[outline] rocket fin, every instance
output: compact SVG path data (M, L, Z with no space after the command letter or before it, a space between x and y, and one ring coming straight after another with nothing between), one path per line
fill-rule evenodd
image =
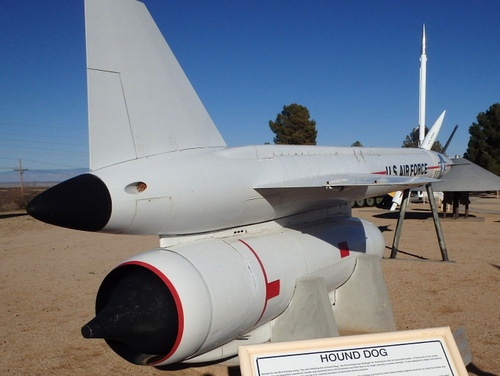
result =
M344 285L340 286L335 292L335 302L333 309L335 319L341 334L370 333L396 331L396 325L389 296L383 276L380 260L378 257L371 255L361 255L357 257L354 272Z
M328 294L324 281L321 277L305 277L297 280L296 289L291 302L285 311L272 322L271 342L278 342L331 337L342 335L396 331L396 325L379 258L373 255L358 255L356 261L356 266L351 276L344 284ZM307 317L307 325L303 322Z
M435 122L425 137L422 143L421 148L427 150L431 150L432 146L436 140L438 134L443 123L446 112L446 110L444 110Z
M143 3L133 0L85 0L87 58L90 161L90 168L94 170L125 161L177 150L225 146L225 143L155 23Z
M290 304L285 311L272 322L272 329L271 342L279 342L310 339L334 337L339 336L339 332L334 317L327 289L323 277L318 277L308 276L297 280L294 295ZM307 323L303 323L305 318L307 318Z

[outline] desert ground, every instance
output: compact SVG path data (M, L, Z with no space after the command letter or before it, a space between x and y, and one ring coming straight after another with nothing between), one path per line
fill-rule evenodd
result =
M95 295L102 280L113 267L130 256L158 246L157 237L124 236L88 233L59 228L39 222L20 212L0 212L0 289L1 299L0 316L2 332L0 366L0 375L179 375L238 375L239 369L220 366L167 370L132 365L119 357L101 340L85 340L79 330L93 315ZM375 208L353 208L353 215L372 221L383 231L387 248L382 264L397 324L399 330L449 326L453 331L461 327L465 329L474 363L468 367L470 374L483 375L500 374L500 200L494 195L483 194L472 199L469 218L460 217L457 221L446 217L441 222L451 263L442 261L431 215L427 205L420 203L410 204L403 230L397 259L389 259L398 214Z

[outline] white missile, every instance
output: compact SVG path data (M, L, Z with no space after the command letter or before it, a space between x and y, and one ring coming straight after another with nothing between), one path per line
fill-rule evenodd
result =
M425 132L426 98L426 65L427 61L426 48L426 42L425 25L423 25L422 36L422 41L420 62L419 89L419 139L418 143L419 147L421 146L425 137Z
M440 115L427 135L425 134L426 98L426 65L427 61L426 48L426 41L425 26L423 24L421 53L420 62L421 62L420 69L419 92L419 133L418 146L422 149L430 150L435 142L440 129L443 122L446 111L445 111ZM401 204L403 195L403 191L395 191L393 197L390 211L396 210Z
M394 329L393 319L378 262L386 249L380 231L370 223L351 217L350 201L378 195L435 181L448 172L451 162L444 156L428 150L392 148L355 148L271 145L227 147L144 5L136 0L86 0L86 28L91 171L47 190L29 204L28 211L32 216L48 223L80 230L130 234L157 234L161 247L130 258L115 268L104 280L98 293L95 318L81 328L85 338L103 338L115 352L132 363L158 366L180 362L219 361L236 356L238 343L260 343L280 338L310 338L315 335L333 335L331 331L322 333L321 322L331 320L340 330L381 331ZM306 324L286 314L293 308L306 309L309 304L300 298L299 286L306 277L326 287L310 294L331 308L330 315ZM353 286L355 293L342 293L347 286ZM359 271L367 263L369 272Z
M428 150L430 150L435 142L440 129L443 123L446 112L446 110L444 110L435 122L425 137L421 144L421 148Z

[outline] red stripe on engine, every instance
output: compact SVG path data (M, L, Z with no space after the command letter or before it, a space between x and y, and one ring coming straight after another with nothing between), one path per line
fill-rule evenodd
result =
M257 324L261 319L265 312L269 300L279 295L280 293L280 279L270 282L268 280L267 273L261 260L258 255L251 246L241 239L238 240L247 247L253 254L257 260L261 268L264 277L266 288L266 297L263 309L256 323Z

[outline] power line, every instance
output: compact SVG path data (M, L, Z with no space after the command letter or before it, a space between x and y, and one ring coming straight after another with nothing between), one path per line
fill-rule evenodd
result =
M8 145L10 146L6 146L2 147L3 151L7 150L12 150L16 152L20 150L27 150L32 151L30 150L48 151L52 153L74 154L88 154L88 150L75 150L61 149L57 149L46 147L29 146L15 145ZM13 153L8 153L11 154Z
M19 123L14 122L0 121L0 124L3 128L11 126L16 128L17 129L22 128L26 128L47 129L61 129L81 132L82 131L87 131L87 127L65 126L53 126L41 124L37 124Z
M72 168L82 168L82 166L80 166L64 164L50 162L38 160L35 160L24 158L23 159L26 163L26 161L40 164L49 165L61 167ZM0 156L0 160L18 160L18 158L4 157ZM12 170L12 166L8 166L10 167L0 167L0 170ZM87 168L87 166L83 166L83 168Z

